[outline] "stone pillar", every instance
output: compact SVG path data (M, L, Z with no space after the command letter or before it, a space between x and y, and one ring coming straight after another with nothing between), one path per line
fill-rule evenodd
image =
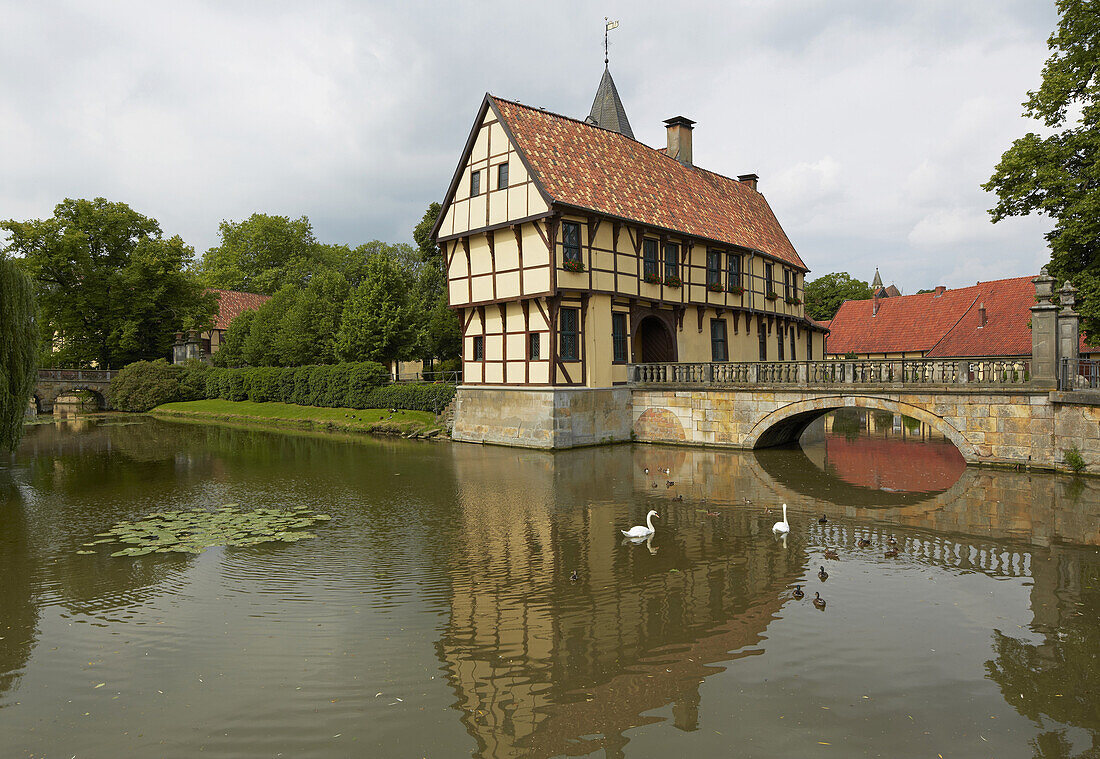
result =
M1032 335L1031 384L1044 389L1053 389L1057 388L1058 350L1056 335L1058 307L1052 303L1054 280L1043 266L1039 275L1032 281L1035 286L1037 304L1031 307Z
M1057 317L1057 326L1059 365L1059 377L1064 369L1066 381L1062 389L1069 390L1074 389L1069 379L1078 375L1079 343L1079 315L1074 309L1077 289L1067 280L1059 292L1061 309Z
M186 362L186 345L183 340L183 332L176 332L173 348L172 359L172 364L182 364Z

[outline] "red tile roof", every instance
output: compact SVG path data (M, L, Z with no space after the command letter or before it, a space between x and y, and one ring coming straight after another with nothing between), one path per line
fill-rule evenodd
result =
M878 300L878 314L873 313L874 300L845 301L831 321L826 350L831 354L920 352L929 350L952 328L974 301L975 295L967 288L956 290L948 290L938 296L928 293Z
M270 296L236 291L215 289L208 289L208 292L217 293L219 300L219 308L215 316L214 329L223 330L228 329L230 323L243 312L257 309L270 298Z
M762 194L741 182L694 166L686 167L660 150L654 149L621 134L571 118L490 96L491 101L535 174L536 179L552 201L718 242L759 250L801 269L807 270Z
M839 355L851 352L858 354L922 352L929 357L1010 356L1031 355L1030 307L1035 304L1033 276L1028 276L980 283L974 286L945 291L940 294L928 293L879 300L877 314L873 314L874 300L844 302L831 323L827 346L828 354ZM987 322L981 327L981 308L984 304Z
M1031 317L1030 307L1035 305L1035 287L1032 282L1033 276L985 282L965 289L975 292L974 303L960 318L956 324L928 353L928 357L1005 356L1031 355L1032 339L1029 324ZM981 308L984 304L986 315L986 325L981 327Z

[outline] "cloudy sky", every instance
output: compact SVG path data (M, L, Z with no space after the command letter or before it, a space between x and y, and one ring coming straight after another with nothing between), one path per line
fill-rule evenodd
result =
M869 281L876 266L904 291L1035 273L1048 257L1043 239L1050 222L1040 217L989 224L992 196L979 189L1012 139L1039 127L1019 116L1027 90L1037 87L1056 17L1052 0L742 0L712 3L562 2L547 4L501 2L65 2L0 0L0 218L45 218L65 196L125 201L201 251L217 243L218 223L258 212L310 217L322 242L407 241L429 202L442 199L484 91L575 116L586 116L603 68L603 16L622 20L611 39L611 68L638 140L664 145L663 119L682 114L695 120L695 162L723 174L759 173L760 187L813 274L844 270Z

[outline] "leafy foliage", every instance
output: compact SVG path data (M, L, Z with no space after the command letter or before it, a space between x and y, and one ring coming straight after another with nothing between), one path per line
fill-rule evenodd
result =
M813 319L824 320L832 319L845 300L862 300L871 298L873 294L868 283L854 279L846 272L828 274L806 283L804 289L805 313Z
M156 361L141 361L133 363L120 370L110 383L109 392L109 403L116 409L124 411L145 412L161 404L179 400L181 396L181 381L184 370L180 367L172 365L161 359Z
M1095 0L1055 0L1060 16L1058 27L1047 42L1051 53L1044 67L1042 85L1024 101L1024 116L1040 120L1052 133L1045 137L1031 132L1016 140L1002 156L990 180L982 188L998 193L998 204L990 211L994 222L1013 216L1044 214L1052 219L1055 227L1045 236L1051 248L1050 274L1059 280L1071 280L1080 290L1082 323L1087 334L1100 337L1100 133L1100 3Z
M411 347L417 331L416 315L409 298L407 278L391 258L374 254L368 259L366 279L352 294L344 306L340 328L335 340L337 355L346 360L363 360L389 362L410 357Z
M94 362L104 369L167 355L177 331L190 327L200 328L209 324L217 303L214 296L205 292L196 278L185 269L193 253L178 236L164 240L158 222L133 211L129 206L99 198L92 201L67 199L55 207L53 218L20 222L11 219L0 224L11 236L5 252L22 257L23 267L34 283L45 345L44 360L58 363L87 365Z
M35 301L30 281L10 260L0 259L0 447L14 450L23 433L23 421L35 383L39 337Z

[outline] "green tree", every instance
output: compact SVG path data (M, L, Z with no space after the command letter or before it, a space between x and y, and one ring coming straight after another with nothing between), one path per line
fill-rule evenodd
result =
M234 333L235 320L227 336L231 353L221 363L228 365L244 363L253 366L292 366L333 363L336 359L335 337L349 289L342 275L337 272L323 270L315 275L306 288L287 284L265 303Z
M127 205L98 198L92 201L67 199L56 206L53 218L20 222L9 220L0 224L11 236L5 252L22 258L22 264L36 290L46 361L118 367L140 360L167 356L175 331L208 326L217 303L186 268L194 252L177 236L165 240L157 221L136 212Z
M1043 213L1052 219L1055 227L1045 236L1051 248L1050 274L1059 280L1072 280L1080 291L1083 328L1092 336L1100 337L1100 149L1100 0L1055 0L1060 16L1058 27L1047 42L1052 54L1045 63L1041 87L1028 93L1023 115L1040 120L1052 133L1044 137L1031 132L1016 140L1003 155L990 180L982 188L996 192L1000 201L990 212L994 222L1009 217Z
M417 313L412 304L409 295L411 283L408 273L392 257L382 254L373 254L367 260L367 278L351 295L344 306L340 328L336 336L336 350L339 357L347 361L375 361L386 364L410 357L417 330Z
M849 273L830 273L805 284L805 310L807 315L814 319L823 320L832 319L842 303L846 300L862 300L871 298L873 294L869 284L852 278Z
M414 229L414 240L422 261L432 263L441 270L443 269L442 252L431 236L431 232L442 210L441 205L437 202L432 202L426 210L421 220Z
M237 316L230 324L226 331L220 349L212 355L212 362L215 366L224 367L242 366L245 362L243 348L245 341L249 336L252 322L257 312L253 310L248 310Z
M458 316L448 305L446 262L439 247L431 237L431 231L442 210L440 204L432 202L413 232L420 259L425 265L417 284L418 301L424 305L417 343L417 355L427 363L437 359L445 360L459 358L461 351L462 330Z
M208 250L204 255L198 271L206 283L211 287L271 295L287 284L304 285L320 265L338 256L340 252L317 242L309 218L292 219L288 217L256 213L242 222L224 221L219 226L221 244Z
M36 379L36 362L39 340L35 301L31 281L9 260L0 258L0 447L14 450L22 436L24 418Z

